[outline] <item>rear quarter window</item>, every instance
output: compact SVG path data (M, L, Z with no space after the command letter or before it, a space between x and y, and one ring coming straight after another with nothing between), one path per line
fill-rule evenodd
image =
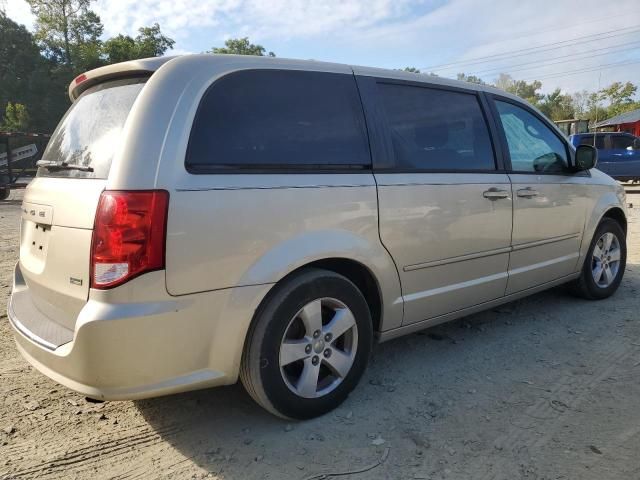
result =
M253 170L299 170L338 169L345 170L370 168L370 157L362 108L353 75L317 72L278 70L250 70L232 73L218 80L208 89L200 103L190 136L185 163L191 173L218 173Z
M43 160L90 168L94 171L85 171L69 169L49 169L42 167L38 169L37 176L107 179L114 155L121 142L124 124L135 101L143 88L146 78L131 78L101 83L88 89L74 102L60 122L51 138L43 155Z

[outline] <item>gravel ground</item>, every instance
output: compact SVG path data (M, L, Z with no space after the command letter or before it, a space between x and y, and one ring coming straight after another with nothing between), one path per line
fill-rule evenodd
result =
M10 201L0 203L0 478L124 478L321 479L323 474L368 471L339 477L353 479L640 479L640 295L640 201L631 211L628 271L617 295L602 302L590 302L570 297L560 288L378 346L361 385L339 409L317 420L287 423L269 415L252 402L240 385L136 402L91 403L35 371L17 354L5 313L13 265L17 259L20 194L14 193Z

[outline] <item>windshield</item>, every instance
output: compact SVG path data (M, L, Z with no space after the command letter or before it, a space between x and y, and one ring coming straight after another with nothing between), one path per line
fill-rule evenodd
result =
M87 90L74 102L61 121L52 136L42 157L44 161L67 164L73 166L91 167L87 171L75 169L64 169L40 167L36 176L107 179L112 160L121 139L124 124L134 102L146 82L147 78L134 78L107 82L94 86Z

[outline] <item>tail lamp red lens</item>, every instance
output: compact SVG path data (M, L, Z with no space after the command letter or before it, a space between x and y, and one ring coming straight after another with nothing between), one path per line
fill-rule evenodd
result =
M104 191L101 195L96 214L91 253L91 287L99 289L107 289L120 285L137 276L150 271L163 269L165 264L166 223L169 193L163 190L152 191Z

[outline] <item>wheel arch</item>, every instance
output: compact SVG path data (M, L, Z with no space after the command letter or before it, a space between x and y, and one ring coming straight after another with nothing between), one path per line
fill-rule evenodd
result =
M627 219L623 197L619 196L618 192L611 191L600 197L593 207L587 218L583 239L580 251L580 257L577 264L578 270L581 269L596 230L604 218L610 218L618 222L626 235L627 229Z
M330 271L343 276L352 282L361 292L365 298L371 315L374 334L381 332L384 302L379 281L370 268L356 260L344 257L327 257L314 260L294 268L272 285L261 300L252 317L248 331L252 328L260 312L270 300L277 287L290 278L308 269L320 269Z
M615 220L621 227L626 235L627 231L627 219L625 214L623 210L619 207L612 207L605 211L601 218L599 223L605 218L609 218Z
M296 273L309 268L316 268L331 271L343 276L351 281L361 292L365 298L370 310L372 321L372 325L374 333L379 333L382 323L382 315L383 301L380 286L378 280L370 269L362 263L352 259L337 257L332 257L318 260L311 262L296 269L286 276L285 279Z

